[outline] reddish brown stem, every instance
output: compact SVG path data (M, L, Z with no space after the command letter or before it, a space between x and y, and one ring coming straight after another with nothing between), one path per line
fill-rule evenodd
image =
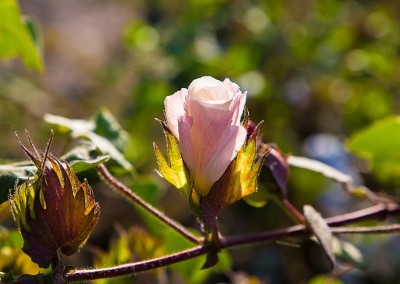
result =
M98 170L101 175L108 184L118 192L133 202L133 203L138 205L156 217L170 227L179 233L184 237L193 243L198 244L202 242L202 238L198 238L181 225L168 217L163 213L148 203L143 200L123 184L113 177L111 174L103 164L98 166Z
M97 269L78 269L74 271L65 273L64 278L67 281L83 281L120 276L145 271L183 261L202 255L206 254L216 249L215 245L206 244L170 255L150 260L107 268ZM309 236L311 233L305 225L300 224L294 226L281 229L240 236L220 237L217 249L227 248L253 244L283 239L288 237L299 236ZM379 204L368 208L347 214L324 219L331 226L337 226L355 222L370 218L383 217L390 215L396 215L400 213L400 206L396 204ZM332 228L333 233L338 234L365 233L391 233L400 231L400 224L365 228Z
M303 223L305 222L305 218L302 213L299 212L296 207L292 206L294 205L287 199L285 197L282 201L282 203L287 210L301 223Z

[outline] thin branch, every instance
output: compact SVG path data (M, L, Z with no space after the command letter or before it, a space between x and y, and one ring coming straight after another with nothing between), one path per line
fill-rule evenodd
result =
M218 243L212 244L208 243L183 251L166 256L154 259L107 268L95 269L79 269L65 273L63 278L67 281L83 281L103 278L107 278L137 273L165 266L193 258L210 252L213 250L218 250L226 248L267 242L295 236L305 236L313 234L304 223L290 227L263 232L239 236L220 237ZM328 224L334 228L330 228L334 234L350 234L373 233L391 233L400 231L400 224L373 227L337 228L337 226L375 217L384 217L388 215L393 215L400 214L400 206L396 204L379 204L368 208L354 212L338 216L325 219Z
M202 255L206 254L216 249L214 245L207 243L206 244L173 254L167 256L139 262L116 266L108 268L92 269L78 269L65 273L64 278L67 282L83 281L120 276L141 272L165 266L186 260ZM243 244L250 244L256 242L264 242L278 239L283 237L287 237L293 235L300 235L305 233L309 234L304 225L295 226L283 229L266 232L262 234L255 234L252 236L234 237L220 238L219 246L218 249L226 248L236 246Z
M202 242L202 238L198 238L181 225L168 217L163 213L148 203L143 200L123 184L113 177L112 175L103 164L98 166L98 171L108 184L118 192L133 202L133 203L138 205L156 217L170 227L179 233L188 240L195 244L199 244Z
M391 224L393 225L388 225L372 227L345 227L331 228L332 233L337 234L388 234L398 232L400 232L400 224Z
M308 234L312 234L307 231L307 227L302 224L297 225L281 229L267 231L265 232L251 234L234 236L226 237L220 237L220 244L221 248L225 248L261 243L272 241L291 236L301 235Z
M386 204L384 203L380 203L370 207L357 211L337 216L328 218L325 219L329 226L333 226L335 227L344 225L349 223L353 223L359 221L367 219L375 218L379 218L385 219L387 215L393 215L400 214L400 205L393 203Z
M295 226L269 231L259 233L221 238L221 247L225 248L234 246L245 245L260 243L286 237L298 235L311 234L305 225L300 224ZM393 215L400 214L400 205L394 204L379 204L368 208L353 212L325 219L326 223L331 227L335 227L367 219L382 217L383 220L388 215ZM363 228L359 229L355 228L337 228L337 232L335 232L335 228L331 228L334 233L351 233L351 229L355 232L365 230L365 233L384 233L386 229L378 229L385 226L379 227L371 227L371 229Z
M64 276L64 279L69 282L94 280L97 279L114 277L132 274L149 270L161 267L179 262L193 258L204 254L210 251L212 247L208 245L204 245L202 246L197 246L193 248L183 251L166 256L154 259L139 262L116 266L108 268L94 269L81 269L66 273Z

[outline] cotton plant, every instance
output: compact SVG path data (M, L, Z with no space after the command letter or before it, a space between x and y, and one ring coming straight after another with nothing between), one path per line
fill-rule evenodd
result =
M27 133L31 151L17 137L17 141L31 162L0 167L0 174L15 183L7 196L15 223L22 236L23 242L22 250L42 268L51 267L51 273L17 277L9 273L0 273L0 283L55 283L78 282L128 275L163 267L203 255L207 256L203 268L210 268L219 262L218 256L223 250L239 246L281 240L291 237L313 238L322 246L333 272L337 270L339 261L358 267L364 265L360 252L349 243L339 239L337 235L352 233L391 233L400 231L400 225L395 223L368 227L347 227L341 226L365 219L400 214L400 206L396 200L387 196L383 199L365 188L352 186L351 177L317 161L282 153L276 145L262 142L259 126L250 121L246 103L246 92L229 79L221 81L209 76L194 79L188 86L166 97L164 104L164 118L160 121L167 143L167 153L166 158L154 143L155 156L158 166L157 173L183 194L201 225L198 231L190 230L145 201L111 174L107 167L109 161L127 173L131 173L132 167L120 151L126 139L126 134L107 110L103 110L89 121L64 118L52 115L46 116L46 121L59 131L84 140L68 153L59 158L50 152L53 135L44 151L40 153ZM94 192L86 179L81 183L77 177L95 169L100 178L128 200L157 219L187 241L192 247L169 254L155 248L156 242L147 234L138 234L139 239L132 242L128 238L114 246L129 249L131 242L137 247L143 241L143 251L156 252L154 258L102 268L79 268L64 265L59 255L73 255L83 248L100 217L100 205L95 201ZM329 218L325 218L310 205L305 205L301 211L288 201L289 167L298 167L317 172L342 185L349 194L370 200L374 204L368 208ZM256 193L260 175L271 177L273 186L268 189L266 197L278 202L295 223L293 226L259 232L246 232L236 236L223 236L218 228L218 216L222 209L242 199L248 199ZM352 145L361 143L359 137Z

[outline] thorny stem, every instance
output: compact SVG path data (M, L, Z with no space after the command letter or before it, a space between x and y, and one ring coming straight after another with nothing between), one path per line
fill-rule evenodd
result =
M165 266L206 254L216 249L215 244L211 245L206 243L202 245L166 256L149 260L133 263L106 268L96 269L77 269L71 272L67 271L64 275L64 279L69 282L91 280L126 275L145 271ZM374 227L347 227L335 228L338 226L366 219L384 217L388 215L393 215L400 214L400 205L396 204L380 204L361 210L325 219L327 223L331 228L334 234L380 233L391 233L400 231L400 225L398 224ZM219 238L219 249L227 248L260 243L296 236L309 236L311 232L304 223L290 227L258 233L239 236L223 237Z
M163 213L143 200L123 184L113 177L112 175L102 163L98 167L98 171L108 184L114 189L121 194L126 197L134 203L140 206L156 217L170 227L176 231L188 240L195 244L199 244L202 242L202 238L198 238L181 225L168 217Z

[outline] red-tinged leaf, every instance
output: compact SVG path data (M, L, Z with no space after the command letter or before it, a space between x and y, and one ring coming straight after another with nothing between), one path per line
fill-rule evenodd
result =
M287 196L287 186L289 171L289 167L286 159L280 151L270 146L266 145L267 147L263 150L268 153L264 160L264 166L268 168L271 174L278 186L280 190L283 198Z

